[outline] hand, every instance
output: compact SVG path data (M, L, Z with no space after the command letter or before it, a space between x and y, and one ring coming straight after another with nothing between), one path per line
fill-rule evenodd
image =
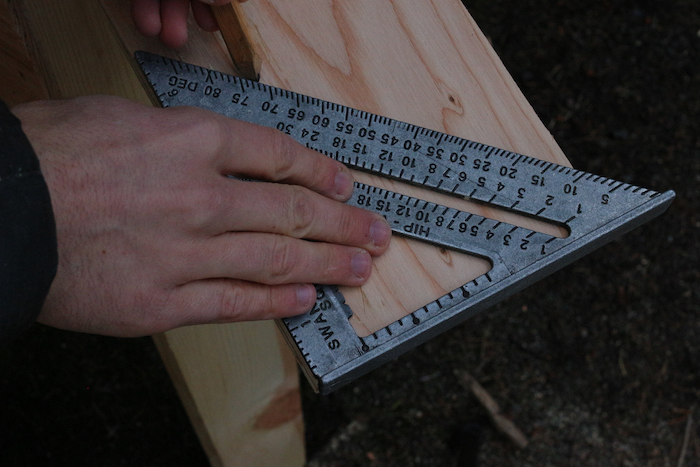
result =
M196 108L155 109L115 97L88 97L67 101L46 101L13 108L37 154L50 192L57 225L59 269L38 321L60 328L117 336L146 335L189 324L276 318L299 314L311 308L316 298L312 283L360 286L371 274L371 256L385 252L392 233L383 217L342 203L352 192L352 176L342 164L302 146L275 130L241 122ZM267 181L241 181L227 175Z
M158 36L163 44L171 48L180 48L187 42L187 20L191 4L193 15L198 25L206 31L213 32L219 29L217 22L209 6L228 4L232 0L131 0L131 11L132 17L139 32L148 37Z

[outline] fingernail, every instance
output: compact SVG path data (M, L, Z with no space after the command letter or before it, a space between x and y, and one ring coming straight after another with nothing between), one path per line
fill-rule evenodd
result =
M335 177L335 186L336 192L338 196L346 197L352 192L353 186L353 178L348 172L344 170L339 170Z
M351 261L351 267L353 272L358 278L363 279L367 278L369 275L371 267L371 258L368 252L364 250L361 250L354 255Z
M389 240L391 236L391 230L388 224L385 219L381 218L376 220L371 224L370 231L370 237L373 244L377 247L383 247Z
M313 306L315 299L315 289L312 285L306 284L297 286L296 294L299 305L309 309Z

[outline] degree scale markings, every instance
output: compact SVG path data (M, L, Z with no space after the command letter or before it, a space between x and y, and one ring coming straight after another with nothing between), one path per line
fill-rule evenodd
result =
M258 123L277 128L311 148L318 150L352 167L442 192L509 209L516 207L519 212L562 224L580 209L575 197L581 189L579 185L584 174L571 169L441 133L316 99L300 99L298 94L258 83L241 88L241 94L255 95L258 101L246 101L244 110L234 108L245 99L228 103L221 102L224 96L211 91L208 103L200 102L204 108L221 109L221 104L234 104L223 112L235 118L246 119L242 112L258 105L264 113L256 117ZM166 94L170 98L189 91L196 95L197 82L191 78L185 83L173 76L173 82ZM597 179L587 184L586 190L593 188L602 193L606 179ZM182 70L199 69L193 66L172 66L173 71L179 69L177 77L184 75ZM221 73L216 73L214 78L228 86ZM211 87L202 82L199 87L204 94ZM242 83L246 81L230 76L233 82ZM382 124L385 129L375 128Z
M492 270L367 337L359 338L347 320L353 314L335 287L317 286L317 304L309 313L283 320L283 334L298 352L300 363L315 389L327 393L455 325L663 212L676 195L671 191L660 193L432 130L213 71L139 51L135 56L162 106L193 105L243 120L279 129L301 143L357 169L530 216L539 217L566 227L570 234L562 239L367 185L358 184L349 203L384 215L396 233L430 243L487 258L492 263Z
M526 255L531 263L537 260L537 256L552 252L559 248L556 244L545 252L544 245L561 239L520 227L513 226L502 234L497 230L499 226L508 224L444 206L357 182L356 189L348 203L365 209L372 210L384 216L390 224L394 232L401 235L458 251L483 257L492 261L503 263L510 270L515 270ZM510 264L517 258L517 264Z

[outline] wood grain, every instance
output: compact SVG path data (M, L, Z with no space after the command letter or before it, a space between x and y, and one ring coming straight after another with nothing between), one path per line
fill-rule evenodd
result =
M381 1L257 0L237 4L237 13L247 25L260 61L261 82L518 152L567 165L568 161L525 99L489 44L460 2L451 0L417 1ZM488 271L490 264L482 259L395 237L388 252L376 261L369 282L361 288L340 288L354 313L351 323L360 337L368 335ZM232 68L221 39L192 32L189 48L174 52L148 46L149 51L226 72ZM512 223L513 216L462 200L357 173L358 180ZM116 0L103 0L129 50L143 48L144 43L123 18L128 15ZM538 229L531 219L524 219L524 226Z
M279 465L302 466L305 458L303 424L297 366L294 358L271 322L250 322L231 325L205 325L180 328L155 337L161 354L186 406L194 424L207 434L200 437L212 464L226 466L256 466Z
M48 98L48 92L41 73L32 55L31 46L23 35L19 24L20 18L13 12L9 3L5 0L0 0L0 74L2 81L0 88L0 98L10 106L34 100L44 99Z
M220 28L220 33L227 47L233 63L238 72L238 76L251 80L257 81L259 77L260 60L249 37L251 32L238 13L241 5L237 2L233 2L225 5L213 6L212 9Z
M297 0L256 0L238 4L239 15L247 24L259 58L262 82L562 164L568 163L463 6L457 0ZM255 431L275 426L276 407L288 404L292 378L279 360L279 341L276 348L266 331L244 325L188 328L165 334L157 339L187 406L214 463L228 463L240 449L252 451L260 439L274 443L277 436L273 430L256 437ZM390 251L375 263L372 280L360 289L342 289L355 314L352 321L359 335L367 335L484 272L488 262L395 237ZM105 36L105 24L91 17L99 14L89 0L66 0L60 7L43 5L35 28L55 31L54 16L62 18L64 29L78 27L65 22L67 14L91 25L77 33L63 30L45 57L57 82L51 85L64 96L101 90L119 94L126 90L137 99L145 100L123 58L112 63L113 45L103 51L101 41L85 41L85 37ZM228 73L235 72L220 36L205 34L191 28L189 46L177 51L167 50L155 41L138 36L130 21L127 3L119 0L101 0L114 31L126 52L143 49ZM383 180L368 180L363 173L356 177L373 184L499 219L502 215L458 199L441 197ZM71 82L64 61L55 57L75 55L76 49L87 54L81 61L81 69L94 70L94 59L102 71L97 77L78 73L77 82ZM282 423L283 438L298 447L299 430ZM230 437L251 436L251 447L231 442ZM297 423L291 414L280 419ZM256 380L262 370L266 383ZM239 397L239 405L226 399ZM255 409L245 411L248 400ZM254 456L242 456L249 463ZM253 327L268 325L254 322ZM24 2L30 10L32 2Z
M297 369L292 355L286 345L281 345L275 325L271 321L213 326L194 326L162 334L154 337L161 355L212 465L219 466L258 466L277 465L302 466L305 460L305 452ZM19 3L29 32L37 44L38 54L48 77L51 98L65 98L96 93L118 95L147 104L151 101L133 67L133 63L122 40L118 39L112 24L124 24L135 42L138 37L139 48L169 53L155 41L140 37L133 28L128 9L128 2L118 1L118 15L109 20L99 3L89 0L67 0L60 2L35 2L24 0ZM223 70L234 71L217 36L200 34L199 40L193 42L208 51L219 50L220 62L208 64ZM202 56L195 51L189 51L192 56Z
M262 0L240 4L241 11L264 43L258 47L261 58L261 81L270 84L422 126L564 164L569 163L521 93L484 37L460 2L447 0L423 1L334 1L301 0L296 2ZM491 265L484 260L395 237L389 251L376 261L370 282L360 288L341 288L354 313L351 323L360 336L368 335L486 272ZM393 190L507 221L502 214L462 200L435 195L409 186L357 174L357 179Z

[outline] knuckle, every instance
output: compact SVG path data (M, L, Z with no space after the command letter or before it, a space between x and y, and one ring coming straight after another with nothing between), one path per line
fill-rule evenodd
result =
M191 216L198 221L198 227L205 227L224 214L231 203L231 200L226 197L224 192L223 192L212 187L202 194L201 204L197 203L191 213Z
M363 226L365 225L365 221L364 217L367 212L358 208L352 208L345 205L341 205L342 211L339 217L338 222L337 231L343 235L341 242L354 245L362 245L366 243L368 239L365 237L368 235L363 235L362 238L358 238L360 231L364 232Z
M168 311L171 307L172 296L171 291L161 287L149 287L144 284L134 284L134 288L131 291L128 298L128 307L136 313L137 318L118 318L114 321L119 323L119 327L123 329L131 328L159 332L163 331L175 324L172 319L168 316ZM123 303L124 298L114 297L114 301L118 303Z
M299 238L305 238L310 231L315 218L315 211L314 204L309 193L298 187L290 187L289 204L287 211L290 217L289 235Z
M212 140L216 149L216 154L226 154L230 152L230 148L235 146L234 142L235 138L235 134L231 130L229 123L218 115L207 112L208 131L208 135Z
M249 312L251 307L250 298L250 294L246 293L242 288L235 284L231 284L230 286L222 290L220 299L220 303L218 321L222 322L238 320L238 317L245 315Z
M204 187L205 188L183 190L183 192L159 198L157 208L168 221L180 226L188 234L198 236L202 234L220 234L218 221L226 211L230 201L226 199L225 193L212 187Z
M296 148L293 140L290 137L276 130L271 132L270 142L273 158L272 177L276 180L281 180L286 179L293 170L296 160Z
M228 141L227 137L229 133L223 120L217 114L194 107L182 106L184 107L169 107L164 110L170 111L169 128L170 133L191 142L195 141L199 144L205 144L209 147L219 148L224 146Z
M289 237L279 236L275 241L270 253L268 268L269 280L271 284L275 284L286 283L298 267L299 261L296 248Z
M191 128L195 135L190 135L197 144L208 143L220 153L224 151L228 144L228 139L229 133L226 128L225 122L216 115L209 112L203 112L197 108L196 122ZM192 120L191 115L188 120ZM193 123L189 122L190 126Z
M238 284L232 284L222 292L220 299L220 305L218 314L216 320L222 323L229 322L248 321L252 319L267 319L275 316L279 313L292 307L293 303L281 300L275 286L257 285L252 288L248 285L243 287Z
M317 186L331 189L335 184L335 177L338 171L337 167L332 159L314 151L311 155L309 165L310 163L310 173L314 176L312 183Z

